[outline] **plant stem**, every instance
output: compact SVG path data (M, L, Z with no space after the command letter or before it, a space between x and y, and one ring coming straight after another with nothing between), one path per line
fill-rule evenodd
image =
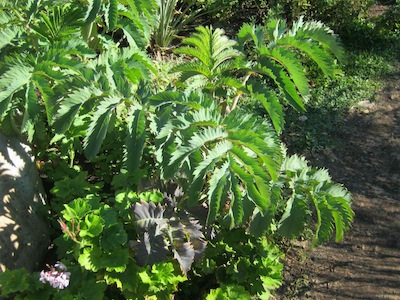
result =
M227 107L226 111L226 115L227 114L235 109L237 105L238 101L240 97L240 96L244 93L240 91L236 96L234 99L233 103L232 104L231 108ZM248 73L244 79L243 81L243 85L245 85L250 77L252 73Z

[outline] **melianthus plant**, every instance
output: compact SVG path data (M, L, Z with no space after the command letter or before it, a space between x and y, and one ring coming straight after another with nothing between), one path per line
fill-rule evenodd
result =
M113 89L125 96L136 87L153 70L151 62L143 50L149 45L152 25L156 4L142 1L129 1L129 5L119 5L117 1L89 1L88 6L81 6L79 2L73 0L54 4L50 1L31 0L14 8L11 1L7 1L0 6L1 14L0 55L4 62L1 64L2 74L0 78L0 119L4 120L3 125L9 132L28 133L28 139L31 143L37 137L43 145L45 135L50 133L45 129L57 119L66 124L56 124L57 131L63 134L71 123L69 119L55 116L57 110L62 114L59 104L63 99L72 100L72 112L80 109L79 101L83 102L89 98L109 96L109 102L115 103L118 96L104 95ZM119 46L109 38L121 29L131 48L119 54L114 50ZM107 32L101 34L94 31L97 26L102 26L102 16L106 16ZM97 147L88 141L89 157L95 155ZM133 25L126 20L135 20L142 27L131 29ZM96 86L92 85L100 78L98 73L107 74ZM126 79L134 85L126 88L121 86ZM92 28L88 37L85 36L88 26ZM94 50L103 53L98 59ZM46 112L45 118L40 112L43 108ZM126 64L127 58L131 59L131 64ZM132 59L136 54L138 59ZM140 65L139 60L146 65ZM24 52L23 56L17 52ZM99 43L93 44L96 39Z
M16 18L8 6L1 7L4 33L0 35L1 54L0 101L3 129L7 120L17 132L27 133L29 140L45 148L50 144L56 149L51 159L62 161L69 156L69 164L59 164L67 170L65 178L56 171L49 175L55 178L53 213L58 216L64 233L57 241L60 255L71 263L71 287L74 276L80 277L103 292L105 284L113 285L128 298L137 295L167 297L177 290L179 283L189 279L178 270L190 275L190 269L205 247L204 239L220 238L224 232L240 228L259 242L277 244L276 239L300 237L308 226L314 230L314 245L327 241L335 230L337 242L342 239L352 220L351 199L346 189L332 182L327 172L309 167L305 160L296 156L288 157L278 137L284 126L284 108L287 103L302 111L309 94L308 80L302 66L302 57L307 54L329 77L334 74L330 66L336 63L329 53L342 60L342 49L331 31L319 22L304 22L301 18L290 30L283 21L271 20L264 27L246 24L240 30L236 41L225 36L222 29L199 27L196 33L183 41L184 46L175 51L192 59L172 69L182 75L171 90L161 92L151 84L155 69L145 50L149 42L154 10L152 4L141 1L94 1L81 9L74 9L74 0L58 7L49 7L47 2L31 1L21 9L23 23L15 34L11 27ZM172 213L166 218L166 207L149 204L163 201L159 197L144 199L143 190L158 190L165 192L171 187L183 190ZM271 122L242 104L246 101L259 101L269 115ZM66 31L75 33L71 41L65 41L64 20L76 15L81 17ZM248 293L266 295L279 285L279 280L256 291L246 288ZM281 266L278 262L268 275L268 262L264 261L265 281L275 276ZM104 19L108 34L99 34L95 29ZM222 292L233 280L218 280ZM111 180L97 174L98 169L108 170ZM123 48L119 43L126 40L129 46ZM91 183L84 180L90 176Z
M310 192L310 196L300 196L300 190L293 186L298 175L293 173L286 174L288 183L278 184L282 179L285 154L277 136L283 125L283 103L279 103L275 89L262 87L263 76L271 77L286 101L298 110L304 110L303 102L309 95L308 82L297 54L298 49L308 54L320 67L326 75L333 76L334 72L330 66L334 61L325 49L329 49L337 58L342 59L343 51L330 30L318 22L304 22L301 18L290 31L284 22L272 20L264 27L245 24L239 32L239 48L233 49L236 42L225 37L222 30L200 27L197 33L182 42L187 46L175 50L196 59L173 68L174 72L181 72L181 79L178 85L185 87L186 93L174 92L162 93L151 98L160 106L160 114L175 115L161 126L157 137L163 179L173 179L183 186L187 194L186 201L189 206L206 200L208 209L207 222L212 223L220 217L231 228L246 223L254 234L262 234L274 227L285 237L300 236L314 205L317 213L315 243L325 242L335 226L338 240L343 237L342 229L348 228L353 216L350 206L351 200L345 190L330 183L330 177L322 171L309 171L316 174L303 179ZM241 108L237 101L245 93L260 101L270 116L275 128L275 132L267 121ZM298 161L302 172L308 172L306 164L295 156L285 160ZM317 183L318 192L325 190L325 195L313 193L314 179ZM292 195L283 195L286 184L291 188ZM282 215L278 208L282 205L286 206L286 212ZM245 55L252 60L244 60ZM199 96L200 90L205 96Z

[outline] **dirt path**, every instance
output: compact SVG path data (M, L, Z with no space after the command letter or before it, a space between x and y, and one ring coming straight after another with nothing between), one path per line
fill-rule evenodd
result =
M302 263L290 262L286 271L285 278L293 281L283 289L283 295L280 299L400 299L400 74L388 80L388 86L380 92L377 102L371 105L367 103L365 108L354 109L346 120L345 129L337 133L339 144L334 150L327 150L322 153L314 154L310 159L314 164L328 168L334 180L343 184L352 192L354 201L353 208L356 214L354 225L341 244L329 244L312 251L309 259Z

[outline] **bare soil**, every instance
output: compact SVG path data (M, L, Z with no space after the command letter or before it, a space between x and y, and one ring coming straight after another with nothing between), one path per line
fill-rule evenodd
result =
M308 155L314 166L324 167L329 169L334 181L344 184L353 194L353 206L356 216L352 227L342 243L330 243L308 252L307 248L300 245L287 253L285 273L285 285L279 291L276 299L400 299L400 73L388 79L386 87L382 89L374 103L362 102L360 107L350 109L344 125L333 138L338 142L336 147Z

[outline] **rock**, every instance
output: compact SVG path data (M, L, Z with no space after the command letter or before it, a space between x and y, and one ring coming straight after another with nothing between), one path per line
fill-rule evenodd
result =
M361 101L356 104L361 107L369 108L375 105L374 104L374 103L369 102L371 101L365 100L366 101Z
M15 269L23 267L30 271L35 270L42 261L46 254L49 242L49 238L48 227L43 217L38 214L39 211L45 211L45 195L39 175L34 160L30 154L30 147L13 138L8 138L0 132L0 248L0 270L11 269Z

